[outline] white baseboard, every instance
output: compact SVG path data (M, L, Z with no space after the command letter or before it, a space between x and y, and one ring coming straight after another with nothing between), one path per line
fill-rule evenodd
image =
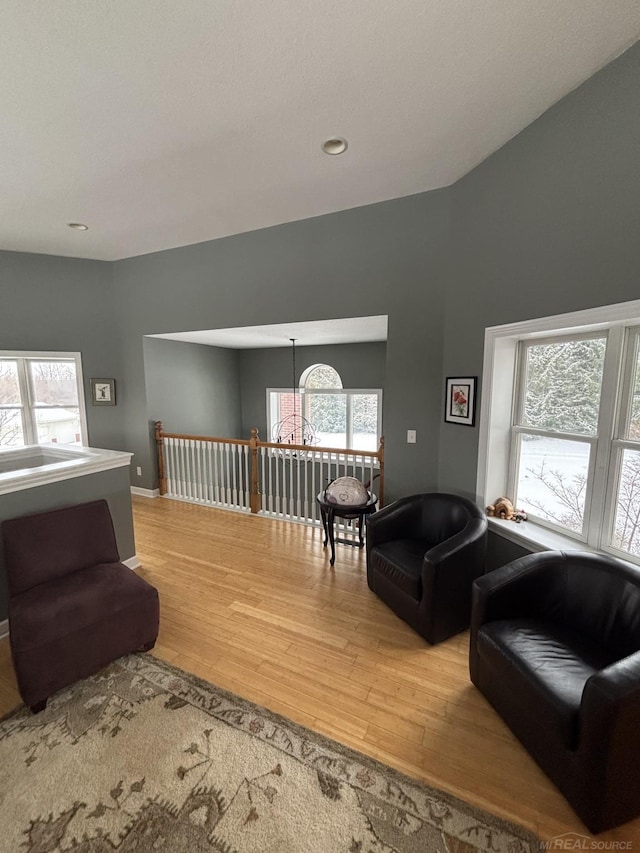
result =
M9 625L8 620L0 621L0 639L4 638L4 637L8 636L9 632Z
M130 488L131 494L149 498L155 498L159 496L159 489L157 488L152 490L139 487L131 486Z

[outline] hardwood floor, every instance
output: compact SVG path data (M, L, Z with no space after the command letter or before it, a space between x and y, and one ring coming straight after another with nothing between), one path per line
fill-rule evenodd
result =
M532 830L547 840L566 831L589 835L571 809L468 679L468 633L431 648L367 589L364 551L338 544L335 567L331 569L327 551L323 549L321 531L300 525L161 499L133 498L139 573L159 589L161 605L160 635L153 654L422 780ZM6 638L0 642L0 714L19 704ZM624 840L640 851L639 820L597 837L599 842Z

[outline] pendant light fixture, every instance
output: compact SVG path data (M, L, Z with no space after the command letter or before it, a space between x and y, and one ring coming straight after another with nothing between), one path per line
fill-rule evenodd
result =
M316 432L312 424L302 413L302 399L297 381L296 362L296 338L290 338L292 345L292 389L290 401L292 406L292 411L288 411L274 426L272 432L272 442L280 444L312 446L318 443ZM281 397L281 409L287 407L282 405L282 394Z

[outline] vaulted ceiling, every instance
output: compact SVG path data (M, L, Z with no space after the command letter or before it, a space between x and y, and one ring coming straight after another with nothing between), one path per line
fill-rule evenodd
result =
M111 260L189 244L451 185L556 102L640 38L639 0L301 0L96 0L0 1L0 248ZM349 146L341 156L329 156L320 149L324 139L344 136ZM87 224L87 232L68 228L70 222Z

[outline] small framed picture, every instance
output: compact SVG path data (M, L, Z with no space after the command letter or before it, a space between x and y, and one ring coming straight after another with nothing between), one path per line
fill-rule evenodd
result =
M445 409L445 422L469 426L474 426L475 420L476 387L477 377L447 377L446 382Z
M98 406L116 406L115 385L115 379L105 378L93 378L91 382L92 404Z

